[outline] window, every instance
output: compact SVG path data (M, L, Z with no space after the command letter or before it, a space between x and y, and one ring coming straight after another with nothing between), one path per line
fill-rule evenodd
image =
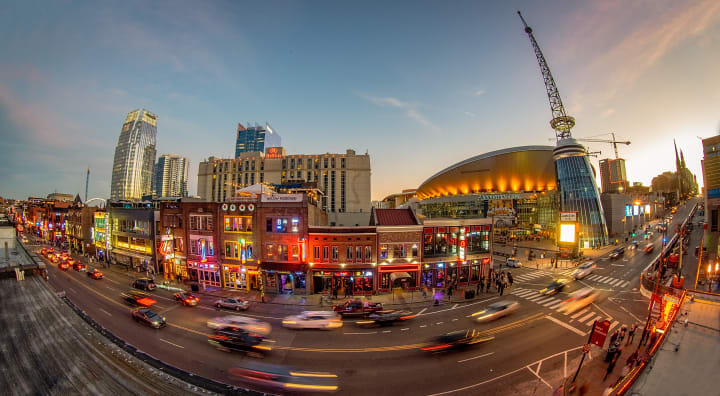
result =
M321 248L318 246L314 246L313 249L313 256L314 260L319 261L321 258Z
M294 261L299 261L299 250L300 250L298 245L291 245L291 259Z
M288 261L288 246L286 245L278 245L278 253L277 260L286 261Z
M362 247L363 246L356 246L355 249L355 259L357 262L361 262L363 257L362 252L363 254Z
M392 257L394 258L398 258L405 257L405 252L404 245L402 244L397 244L393 245L393 253Z
M324 246L322 247L323 257L322 255L323 261L329 261L329 248L328 246Z
M214 224L213 220L212 215L190 215L190 229L193 230L214 231Z
M240 257L240 253L241 249L239 244L237 242L233 241L225 241L225 258L232 259L239 259Z
M332 260L334 261L338 261L339 255L339 248L336 246L332 246Z
M418 248L417 244L413 244L412 247L412 257L418 257Z
M365 261L367 262L371 262L372 260L372 247L370 246L366 246L365 249Z
M268 259L269 259L273 258L274 254L274 245L272 244L266 244L266 255Z
M353 255L354 251L353 246L347 246L346 249L346 260L350 262L353 261Z
M294 233L298 233L299 231L299 219L297 218L292 218L291 221L291 232Z
M266 232L271 233L269 232L273 232L273 219L271 218L267 218L266 221Z
M286 233L287 231L287 224L288 222L286 218L277 218L275 223L275 232L282 233Z
M387 246L386 245L382 245L380 248L380 259L386 259L388 256Z

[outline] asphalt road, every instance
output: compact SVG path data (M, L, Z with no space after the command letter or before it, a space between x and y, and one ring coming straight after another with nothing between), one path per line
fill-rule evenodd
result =
M623 257L612 261L604 257L596 260L598 267L593 274L582 280L572 282L559 294L550 298L538 298L538 292L554 279L567 273L524 268L512 270L516 282L502 297L492 293L472 303L414 308L417 318L400 325L376 328L360 327L351 320L344 320L344 327L331 331L297 331L281 328L281 321L284 316L299 312L302 307L256 304L243 314L265 320L272 325L273 350L262 360L305 369L335 373L339 376L342 393L355 395L426 394L464 394L478 389L488 394L529 393L548 394L574 366L594 320L610 319L614 330L622 325L642 322L647 314L647 300L638 293L640 273L659 252L661 235L656 234L649 240L657 247L651 255L628 249ZM235 313L215 309L210 300L202 301L198 307L185 307L173 301L171 292L159 289L152 293L156 298L155 310L166 316L169 326L159 330L144 327L130 319L130 307L121 302L120 293L130 288L131 274L107 271L105 280L94 280L76 271L60 271L56 265L50 265L50 283L58 290L65 290L69 298L115 334L148 353L180 368L227 383L240 384L226 372L250 358L238 353L220 352L206 341L211 331L205 324L209 318ZM431 338L451 331L466 328L478 329L496 338L459 353L429 354L418 349ZM601 291L602 297L585 309L567 316L557 311L560 302L573 292L589 285ZM520 309L508 316L487 324L477 324L468 316L501 299L520 301ZM681 208L673 220L678 221L687 208Z

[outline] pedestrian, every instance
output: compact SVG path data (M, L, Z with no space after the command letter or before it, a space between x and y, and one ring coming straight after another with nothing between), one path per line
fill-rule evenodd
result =
M480 293L480 291L482 283L482 277L480 281L477 285L476 283L476 295L479 295Z
M638 353L637 350L630 355L626 361L626 365L630 366L632 367L635 363L638 357Z
M628 334L629 334L628 340L626 345L628 345L632 343L634 338L635 333L637 329L637 324L633 324L630 329Z
M627 332L627 328L626 325L622 325L620 331L619 341L621 342L623 341L625 337Z
M510 272L508 270L507 276L510 288L511 286L512 288L512 286L514 282L513 278Z
M499 295L502 296L504 291L505 286L504 283L501 282L499 285Z
M610 339L610 345L613 345L619 336L619 331L617 330L614 331Z
M423 285L422 292L422 296L424 300L427 296L427 288L424 286Z
M336 287L334 287L332 291L333 299L337 299L338 297L338 288Z
M617 358L617 356L615 356L609 363L607 368L606 371L603 381L604 382L607 378L613 371L616 364Z
M450 301L452 296L452 285L448 287L447 296L448 294L448 301Z

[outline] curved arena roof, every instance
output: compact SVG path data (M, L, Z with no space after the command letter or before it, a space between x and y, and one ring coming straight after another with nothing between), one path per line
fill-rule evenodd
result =
M465 160L451 166L435 174L421 184L417 191L417 197L422 200L428 198L486 192L511 192L552 190L556 188L556 178L553 157L554 146L521 146L494 151L479 155Z

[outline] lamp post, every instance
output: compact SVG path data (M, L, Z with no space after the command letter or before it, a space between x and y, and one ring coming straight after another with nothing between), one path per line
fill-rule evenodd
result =
M711 292L712 282L712 262L709 264L708 265L707 271L708 283L708 292Z

